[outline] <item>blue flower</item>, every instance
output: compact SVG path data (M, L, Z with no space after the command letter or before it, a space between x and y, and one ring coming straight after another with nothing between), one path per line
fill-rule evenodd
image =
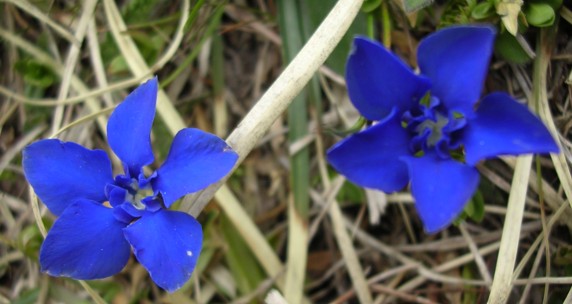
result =
M422 40L418 48L418 63L422 74L417 75L393 54L377 43L364 38L356 38L346 66L346 78L349 97L354 105L365 118L376 123L363 130L344 139L330 149L327 156L331 165L351 181L364 187L393 192L404 188L411 180L411 191L416 203L416 208L427 232L433 233L449 225L461 212L477 188L480 178L475 166L479 161L501 155L510 155L557 152L559 148L541 121L524 106L505 93L493 93L486 96L478 103L492 52L495 30L487 26L458 26L440 30Z
M113 178L111 162L104 151L87 149L73 142L65 142L55 139L40 140L26 147L23 153L23 166L25 175L39 197L52 213L59 217L49 232L40 250L40 263L42 271L54 276L62 276L84 280L104 278L118 273L126 265L132 248L137 260L145 267L156 284L170 292L177 290L190 278L201 250L202 242L202 230L200 224L191 216L185 213L167 210L179 197L198 191L219 180L231 171L239 156L220 138L197 129L188 128L177 132L165 162L150 176L144 176L143 167L151 164L154 160L150 139L150 134L155 112L158 79L154 78L135 89L112 113L107 126L108 141L111 148L123 163L124 173Z

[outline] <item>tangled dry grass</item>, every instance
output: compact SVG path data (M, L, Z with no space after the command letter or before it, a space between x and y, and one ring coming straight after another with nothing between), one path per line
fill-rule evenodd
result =
M343 77L343 67L351 35L342 40L340 48L323 65L301 96L307 101L301 112L292 111L276 120L230 178L199 216L206 238L201 258L191 282L172 295L157 288L134 258L121 273L104 280L82 282L40 274L37 259L45 224L48 228L55 218L32 196L21 167L21 151L30 142L51 136L106 150L105 125L109 112L135 85L154 74L158 75L163 91L152 136L158 164L165 158L173 132L179 125L197 127L227 137L275 81L285 67L284 40L298 24L279 27L281 10L276 1L197 1L118 1L42 1L6 0L0 3L0 70L0 290L0 303L172 303L261 302L280 303L282 297L294 302L339 303L370 302L458 303L503 302L491 289L507 297L511 303L559 303L572 300L572 179L569 172L572 159L572 93L570 25L563 16L553 28L528 30L521 40L536 57L530 63L517 65L495 55L491 67L485 91L503 90L532 106L558 138L563 151L560 155L498 159L478 165L483 178L479 189L484 205L484 216L480 223L470 219L434 235L425 234L413 207L409 190L392 194L361 190L333 172L324 160L324 151L339 139L335 134L352 126L358 115L347 99ZM413 16L404 14L394 2L388 2L392 18L391 41L394 50L414 66L415 48L420 38L435 30L448 4L437 3ZM308 152L306 167L308 204L307 216L296 216L292 155ZM293 141L288 135L292 116L300 116L306 134ZM310 3L316 11L326 11L325 4ZM566 6L559 14L570 14Z

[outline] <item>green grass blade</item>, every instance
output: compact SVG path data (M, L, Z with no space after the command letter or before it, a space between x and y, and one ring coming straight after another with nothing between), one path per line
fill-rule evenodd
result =
M301 7L297 1L282 0L278 1L279 12L278 16L283 42L283 61L289 64L302 47L304 39L302 32L301 21L306 17L299 13ZM295 155L291 155L291 178L290 178L296 209L303 218L307 218L309 202L308 186L309 182L309 149L306 147L297 152ZM288 109L288 124L289 130L288 137L290 144L302 138L308 134L307 91L305 88L292 102Z
M309 198L309 191L310 161L309 148L306 146L290 156L290 185L292 194L289 199L288 218L289 224L285 297L289 303L298 303L302 300L307 254ZM285 64L290 63L302 47L304 39L301 21L305 18L301 10L302 6L299 1L278 0L278 20L283 43L283 60ZM308 134L307 89L303 89L288 107L288 124L289 130L288 137L290 146Z

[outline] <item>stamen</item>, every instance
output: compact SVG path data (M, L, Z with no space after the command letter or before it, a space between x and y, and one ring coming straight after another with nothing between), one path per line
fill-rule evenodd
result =
M138 189L138 190L135 195L131 197L130 201L135 208L139 210L144 210L146 209L146 205L142 202L142 200L148 197L153 195L153 193L151 189Z
M428 147L432 147L436 146L439 141L443 138L443 128L449 123L449 119L445 116L444 116L439 113L434 113L437 118L437 122L429 118L420 123L415 129L415 132L419 133L423 133L424 130L427 129L430 131L429 136L426 141Z
M116 177L116 183L114 186L123 190L122 196L117 199L122 200L114 205L118 205L124 202L130 203L135 209L140 210L146 210L147 206L143 201L148 197L153 196L153 192L151 188L149 183L141 183L141 181L135 178L130 178L124 175ZM147 186L142 186L142 184L145 185Z

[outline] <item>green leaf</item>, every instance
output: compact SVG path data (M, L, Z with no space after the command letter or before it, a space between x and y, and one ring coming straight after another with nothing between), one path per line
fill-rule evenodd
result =
M458 218L453 221L454 225L458 225L468 218L473 220L477 222L481 222L485 215L484 208L484 200L481 192L477 191L475 194L467 204L464 209L462 213L458 217Z
M345 137L352 134L356 133L363 129L364 126L366 125L367 121L363 116L360 116L358 120L354 123L355 124L347 129L338 129L328 128L326 131L330 133L341 137Z
M161 2L158 0L132 0L127 2L123 9L123 16L126 23L141 22L149 21L150 15L151 17L156 10L156 6Z
M33 59L24 59L15 61L14 68L17 72L21 74L27 84L30 84L42 88L46 88L50 86L55 82L57 78L50 68L39 62Z
M476 20L480 20L488 18L494 15L495 13L494 7L493 3L489 2L481 2L474 7L471 13L471 17Z
M563 3L563 1L561 0L541 0L537 1L533 1L532 3L544 3L550 5L553 9L554 11L558 11L561 7Z
M151 63L155 61L158 57L165 44L165 40L159 34L155 33L149 33L141 31L133 31L129 33L137 45L141 53L147 62L147 63Z
M470 218L473 220L477 222L481 222L483 220L485 213L485 208L484 199L481 192L477 191L465 209L466 211L470 209L470 212L467 212Z
M364 189L350 182L346 181L341 188L336 197L340 204L347 205L358 205L363 203L366 199Z
M110 74L116 74L125 73L129 72L129 68L125 59L122 55L117 55L110 61L108 69Z
M444 28L442 27L452 26L460 24L465 24L470 22L471 13L473 8L475 5L468 1L462 0L450 0L452 1L447 1L440 19L441 19L438 28Z
M516 39L513 35L505 31L499 34L496 41L495 46L495 52L503 58L508 61L512 63L519 64L523 64L529 62L531 58Z
M381 4L382 0L365 0L362 6L362 11L365 13L370 13L377 9Z
M532 25L538 27L546 27L550 26L554 23L555 19L555 14L554 10L551 5L544 3L536 3L528 3L524 10L524 13L526 17L527 22Z
M40 232L38 227L34 224L30 224L23 229L20 233L18 237L18 246L21 251L29 258L36 260L38 259L38 255L40 247L43 241L43 238Z

